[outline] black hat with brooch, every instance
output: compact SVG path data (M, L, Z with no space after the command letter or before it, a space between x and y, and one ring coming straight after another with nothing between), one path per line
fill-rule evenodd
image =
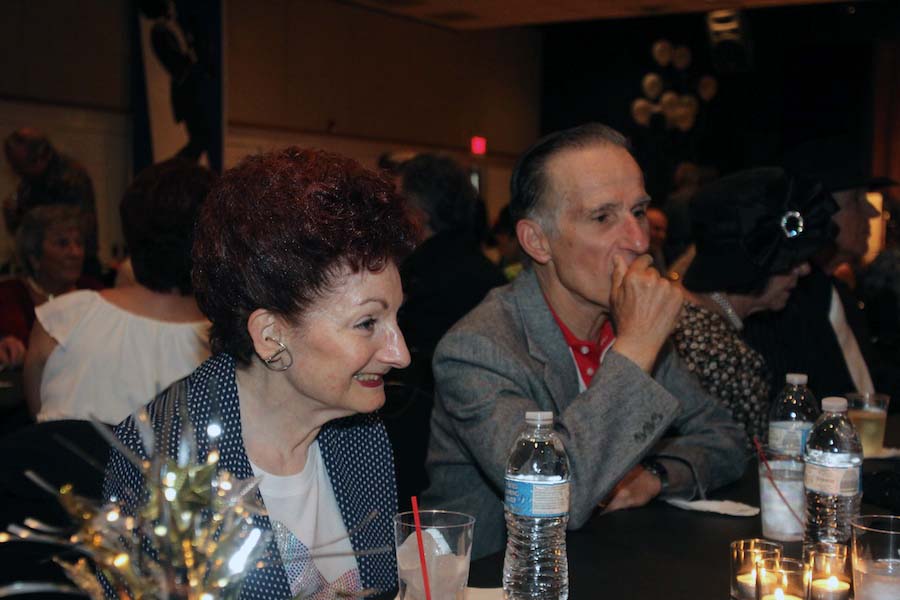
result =
M810 257L836 234L836 227L830 218L839 208L830 193L819 183L805 178L790 176L780 167L748 169L722 178L700 189L691 202L690 210L692 229L697 253L682 281L686 288L696 292L724 291L734 293L753 293L761 291L771 276L787 272Z

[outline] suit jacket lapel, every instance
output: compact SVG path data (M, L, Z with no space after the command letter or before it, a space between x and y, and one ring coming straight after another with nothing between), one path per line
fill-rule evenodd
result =
M187 395L188 411L191 415L197 439L198 455L204 459L208 452L206 429L211 420L218 420L224 430L219 444L220 456L219 468L227 471L239 479L246 479L254 476L243 442L234 361L231 356L223 354L210 359L190 382L191 388ZM255 600L259 598L291 598L290 587L277 544L273 536L268 543L263 568L249 569L239 596L245 600ZM267 515L257 515L252 518L255 526L265 531L272 531L271 523ZM255 493L259 502L265 505L258 488Z
M384 552L356 556L363 588L374 588L380 591L393 590L396 586L396 562L393 544L393 517L397 510L395 478L392 456L386 434L377 419L370 415L358 415L325 424L317 437L324 464L328 472L345 527L350 535L351 544L355 552L385 548ZM360 460L361 448L371 451L364 461Z
M578 375L567 344L548 306L533 269L525 269L513 284L513 298L517 306L528 348L529 355L543 364L543 376L550 398L556 409L557 413L562 412L579 393Z

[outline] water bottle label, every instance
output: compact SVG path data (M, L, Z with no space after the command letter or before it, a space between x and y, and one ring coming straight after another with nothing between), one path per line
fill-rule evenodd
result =
M814 423L802 421L778 421L770 423L768 443L770 449L775 452L783 454L794 455L802 455L804 452L806 441Z
M804 484L805 488L811 491L828 495L853 496L859 493L861 480L860 479L861 467L830 467L807 463L805 467Z
M505 501L507 510L516 515L530 517L553 517L565 515L569 510L569 481L539 481L508 477L506 478Z

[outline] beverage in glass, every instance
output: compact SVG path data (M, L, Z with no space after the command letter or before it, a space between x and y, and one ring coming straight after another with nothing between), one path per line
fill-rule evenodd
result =
M874 393L851 393L847 395L848 405L848 416L859 434L864 456L870 457L878 455L883 447L889 398L886 394Z
M467 514L436 510L428 510L419 512L423 546L431 599L464 600L468 574L475 518ZM426 600L426 594L414 517L412 512L404 512L395 516L395 535L400 592L399 600Z
M775 452L770 447L763 447L759 467L760 489L760 502L763 537L783 541L800 541L804 533L805 497L803 482L804 468L803 461L796 457Z

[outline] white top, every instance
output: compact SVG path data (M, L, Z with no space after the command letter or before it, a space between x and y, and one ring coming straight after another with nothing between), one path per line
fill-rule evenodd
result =
M82 290L60 296L36 308L36 318L58 345L49 356L44 369L40 388L41 408L37 421L96 418L108 424L117 424L141 407L174 382L188 375L209 356L208 335L209 322L169 323L136 315L111 304L95 291Z
M340 592L355 592L361 589L357 563L321 454L318 442L314 441L309 448L306 463L302 471L294 475L284 476L269 474L251 462L254 474L262 479L259 486L272 526L293 595L308 598L330 598L343 597Z
M850 374L857 392L875 392L874 385L869 371L857 341L847 321L842 302L836 288L832 285L832 296L829 314L829 319L836 336Z

